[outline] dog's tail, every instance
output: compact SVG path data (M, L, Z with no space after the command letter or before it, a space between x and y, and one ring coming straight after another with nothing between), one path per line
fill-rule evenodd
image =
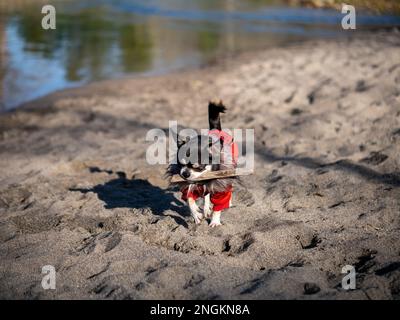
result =
M221 128L220 113L225 113L226 108L223 104L221 100L217 102L213 101L210 101L208 107L209 120L209 124L210 130L216 129L221 130L223 130Z

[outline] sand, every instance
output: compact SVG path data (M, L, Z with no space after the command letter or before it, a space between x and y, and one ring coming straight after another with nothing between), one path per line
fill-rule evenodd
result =
M245 54L202 69L150 78L112 80L55 93L27 104L16 111L0 115L0 297L6 299L400 299L400 39L398 31L367 34L350 39L318 41ZM226 128L254 128L256 137L255 172L235 188L233 208L223 214L221 227L209 228L206 221L196 227L177 191L166 189L167 183L163 178L165 166L150 166L145 162L146 132L152 128L168 128L168 120L176 120L184 127L207 128L207 101L215 98L222 98L230 110L222 119ZM343 290L341 268L350 264L357 269L356 290ZM43 290L41 269L47 264L56 268L56 290Z

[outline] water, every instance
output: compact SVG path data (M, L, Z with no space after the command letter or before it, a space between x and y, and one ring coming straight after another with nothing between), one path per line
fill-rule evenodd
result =
M2 9L0 16L0 111L12 109L25 102L57 90L80 85L98 80L127 76L146 76L165 73L190 67L197 67L240 52L304 41L311 38L348 36L352 31L341 30L342 14L336 10L322 10L283 6L281 1L255 0L151 0L144 1L126 0L107 1L101 0L72 0L66 1L14 0ZM376 16L357 12L357 30L387 26L400 25L400 17L387 15ZM49 3L55 5L57 12L57 30L43 30L41 26L41 6Z

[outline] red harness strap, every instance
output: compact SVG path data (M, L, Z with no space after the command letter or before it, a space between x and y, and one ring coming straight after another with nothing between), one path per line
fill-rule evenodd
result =
M231 158L230 158L234 165L236 166L239 154L238 145L233 141L233 137L224 131L216 129L214 129L209 131L209 135L217 137L218 139L222 139L223 141L224 148L223 149L231 153ZM226 159L224 159L228 161L230 160Z

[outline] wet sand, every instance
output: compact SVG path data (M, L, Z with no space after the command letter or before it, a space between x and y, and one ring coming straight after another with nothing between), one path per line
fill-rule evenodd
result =
M56 93L26 104L15 112L0 115L0 297L15 299L293 299L399 299L400 293L400 40L398 31L368 34L349 40L318 41L246 54L203 69L159 77L107 81ZM207 128L207 101L215 98L222 98L229 109L222 122L226 128L254 128L256 137L255 173L235 188L233 207L222 215L223 226L213 229L205 223L195 226L177 191L166 189L167 183L163 178L165 167L147 165L145 134L150 128L168 128L168 120L176 120L184 127ZM342 268L350 264L357 269L357 289L348 291L341 289ZM57 272L56 290L43 290L41 268L45 265L53 265Z

